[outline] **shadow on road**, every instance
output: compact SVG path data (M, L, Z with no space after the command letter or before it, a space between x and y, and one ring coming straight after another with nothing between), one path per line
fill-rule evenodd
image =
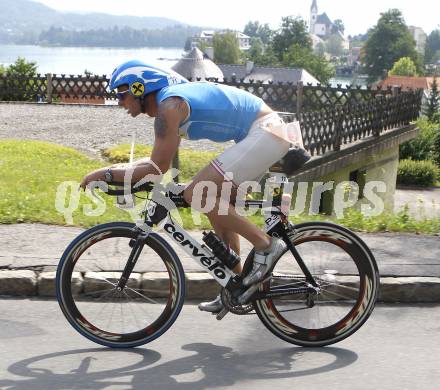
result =
M281 348L255 353L240 354L229 347L220 346L209 343L195 343L182 346L183 351L195 352L193 354L160 363L161 353L147 349L113 350L97 348L91 349L81 349L41 355L14 363L7 369L12 374L26 379L8 380L0 380L0 390L76 389L103 389L112 386L135 389L193 390L231 386L245 380L250 381L271 380L300 377L336 370L349 365L357 360L357 354L346 349L330 347L313 349L295 347Z

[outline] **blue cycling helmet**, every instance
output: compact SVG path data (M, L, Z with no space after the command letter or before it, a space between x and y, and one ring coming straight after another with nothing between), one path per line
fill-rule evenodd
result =
M159 90L170 85L173 85L188 82L186 79L177 73L171 70L163 70L147 64L138 60L132 60L122 64L115 69L112 74L109 85L110 90L113 90L123 85L128 85L129 89L129 93L138 98L142 98L149 93Z

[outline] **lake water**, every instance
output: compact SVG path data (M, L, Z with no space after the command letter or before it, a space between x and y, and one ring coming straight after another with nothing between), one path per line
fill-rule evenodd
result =
M168 69L172 66L180 59L183 52L183 48L135 48L129 49L113 48L49 47L22 45L0 45L0 64L7 65L14 63L19 56L25 58L29 61L33 61L37 62L38 68L38 72L42 74L48 73L61 74L83 74L86 69L94 74L101 75L110 75L114 68L121 63L130 59L138 59L143 60L153 65Z
M354 78L338 77L340 78L336 78L329 80L332 85L332 86L336 86L340 83L344 89L347 85L352 85L359 86L357 85L364 86L364 88L367 84L367 80L364 78L360 78L352 77Z
M74 75L83 74L86 69L93 74L109 76L115 67L119 64L130 59L140 59L153 65L167 69L171 68L181 57L183 53L183 48L100 48L78 47L48 47L24 45L0 45L0 63L7 66L16 61L19 56L25 58L29 61L35 61L38 66L38 72L42 74L50 73L57 74L72 74ZM348 78L340 78L331 80L331 84L336 86L339 83L343 85L352 84L353 80ZM367 83L362 79L357 79L354 84L364 85Z

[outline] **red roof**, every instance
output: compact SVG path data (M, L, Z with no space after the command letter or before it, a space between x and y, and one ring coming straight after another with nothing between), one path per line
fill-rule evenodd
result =
M397 76L389 76L384 80L378 83L377 85L383 88L398 86L404 89L423 89L425 90L430 89L434 79L434 77L419 77ZM439 85L440 83L440 78L436 78Z

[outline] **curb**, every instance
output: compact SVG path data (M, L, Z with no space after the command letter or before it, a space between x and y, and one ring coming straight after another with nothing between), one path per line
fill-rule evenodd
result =
M436 277L381 277L378 302L386 303L440 303L440 278ZM0 296L41 297L55 297L55 282L56 272L37 272L30 270L0 270ZM219 293L219 286L208 273L186 273L186 291L185 298L190 299L211 299ZM132 274L127 286L143 288L147 287L155 291L156 297L160 297L160 290L168 290L167 273L163 272L151 272L140 274ZM91 292L99 289L99 282L103 276L111 280L112 272L86 272L85 274L75 273L73 277L73 291L80 291Z

